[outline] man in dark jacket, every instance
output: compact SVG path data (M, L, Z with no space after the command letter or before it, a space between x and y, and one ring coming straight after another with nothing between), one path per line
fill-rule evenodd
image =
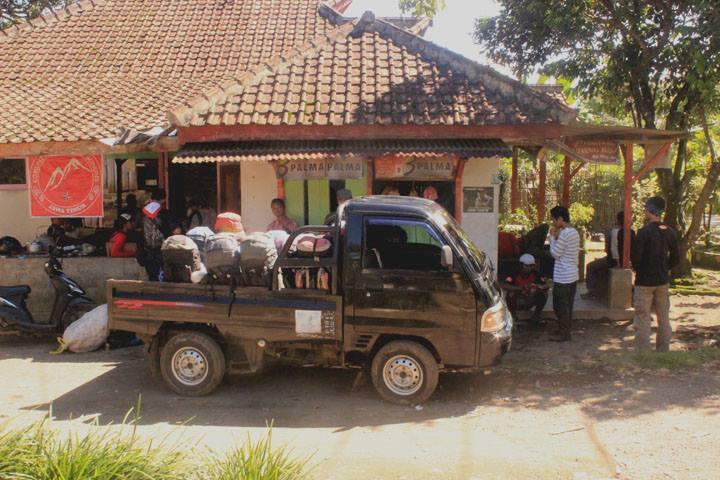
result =
M646 225L639 231L632 247L632 265L636 275L633 305L635 309L634 325L636 330L635 340L638 350L650 350L651 321L652 323L651 310L656 312L658 323L656 351L668 351L672 332L669 316L670 305L669 294L670 270L678 263L679 257L677 234L660 220L665 209L665 200L659 197L652 197L645 202Z

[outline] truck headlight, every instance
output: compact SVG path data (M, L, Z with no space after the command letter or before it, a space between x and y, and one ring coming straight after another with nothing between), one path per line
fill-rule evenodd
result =
M512 318L507 308L502 300L501 300L484 312L481 321L481 332L492 333L496 332L512 325Z

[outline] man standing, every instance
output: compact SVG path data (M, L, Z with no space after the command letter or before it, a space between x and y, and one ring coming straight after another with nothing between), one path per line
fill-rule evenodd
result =
M162 260L161 246L164 240L172 235L171 218L171 214L163 205L166 199L166 197L164 189L158 189L152 192L151 200L142 210L143 218L142 222L143 236L142 246L138 253L138 260L145 269L150 281L156 281L160 280L163 265Z
M678 241L676 233L669 227L661 222L666 203L662 197L652 197L645 202L646 225L639 231L632 249L632 265L636 273L635 287L633 304L636 312L634 320L636 345L639 350L650 350L651 310L655 310L657 316L658 326L656 341L656 350L663 352L669 351L672 329L669 317L670 302L669 297L669 272L679 261Z
M572 316L578 276L578 266L580 239L577 230L570 225L570 216L567 207L557 206L550 211L553 225L550 231L550 253L555 260L553 276L553 308L558 321L558 329L555 335L550 337L551 341L565 342L571 340Z

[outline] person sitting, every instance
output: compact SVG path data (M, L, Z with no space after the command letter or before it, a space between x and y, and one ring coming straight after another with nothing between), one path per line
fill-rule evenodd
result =
M513 317L517 318L517 311L524 311L533 310L533 314L530 321L532 326L539 326L542 322L541 316L548 299L548 291L551 285L548 279L541 276L536 267L535 258L529 254L523 254L519 260L522 266L520 271L513 276L508 276L501 284L502 288L506 291L508 306Z
M617 214L615 227L613 227L605 238L605 245L606 257L594 260L587 265L586 270L586 285L588 292L581 297L588 299L606 299L608 294L609 269L618 267L623 269L623 263L622 254L624 246L624 212L622 211ZM630 243L633 244L635 237L635 232L631 229Z
M126 249L128 235L134 228L134 224L132 220L132 216L128 213L122 213L116 222L116 230L110 239L110 243L112 246L110 252L110 257L124 257L126 258L133 257L137 254L135 250Z
M291 219L286 216L286 209L285 200L278 198L274 198L271 203L271 209L275 219L267 227L266 231L279 230L283 230L290 234L299 228L297 222Z

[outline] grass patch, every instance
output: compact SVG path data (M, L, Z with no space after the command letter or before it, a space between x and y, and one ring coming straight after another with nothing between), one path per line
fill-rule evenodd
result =
M644 352L633 352L621 354L613 357L609 362L620 367L637 367L645 369L666 369L671 370L688 369L701 367L707 363L716 361L720 361L720 348L712 347L699 348L701 349L685 351L656 352L652 351Z
M71 434L62 436L51 428L50 421L46 419L25 428L11 429L0 425L0 480L248 480L299 480L308 478L307 461L294 459L286 449L272 447L272 430L265 439L255 442L250 441L222 456L213 455L206 451L186 450L140 439L136 433L136 423L130 424L124 423L116 428L101 427L96 422L87 435Z
M294 459L285 448L272 448L272 430L270 429L267 437L255 443L248 440L244 445L222 456L218 456L210 460L207 464L207 476L202 478L217 480L259 479L276 480L296 480L308 478L309 474L306 470L307 460Z

